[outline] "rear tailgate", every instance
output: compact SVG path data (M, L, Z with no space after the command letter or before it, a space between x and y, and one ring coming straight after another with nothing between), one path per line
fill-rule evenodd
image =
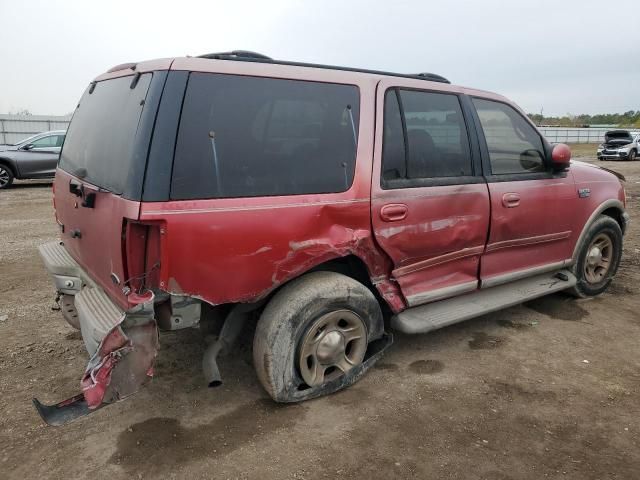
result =
M128 75L92 83L84 94L75 112L67 134L54 184L54 195L57 220L62 229L62 239L67 250L93 280L107 292L110 297L124 309L128 307L126 295L123 291L128 275L125 256L126 222L138 220L142 187L150 139L159 101L167 72L132 73Z
M139 202L125 199L106 191L101 191L94 186L84 183L62 170L58 170L54 183L56 212L62 231L61 238L67 250L97 284L101 286L115 302L119 304L123 309L127 309L127 301L122 289L126 280L123 252L123 224L128 220L137 220L139 212ZM78 185L82 185L85 197L95 195L93 208L82 207L83 198L71 192Z

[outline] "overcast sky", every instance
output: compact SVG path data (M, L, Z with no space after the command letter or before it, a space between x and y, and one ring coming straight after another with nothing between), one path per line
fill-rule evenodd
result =
M192 55L236 49L254 50L278 59L352 66L403 72L434 72L449 78L453 83L494 91L510 97L529 112L550 114L609 113L640 109L640 5L637 0L596 1L580 0L384 1L315 0L210 1L105 1L70 0L66 1L0 0L0 114L25 108L35 114L63 114L71 112L88 82L115 64L161 57Z

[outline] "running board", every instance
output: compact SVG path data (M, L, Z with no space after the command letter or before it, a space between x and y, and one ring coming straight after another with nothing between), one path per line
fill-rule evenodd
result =
M502 309L519 304L523 302L572 287L577 283L576 277L567 270L562 270L532 277L487 289L477 290L475 292L407 309L392 318L391 324L393 328L408 334L424 333Z

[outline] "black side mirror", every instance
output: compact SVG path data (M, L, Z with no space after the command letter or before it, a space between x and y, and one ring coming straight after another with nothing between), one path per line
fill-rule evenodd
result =
M31 144L28 144L22 147L23 150L28 151L34 148L34 144L30 143Z
M544 169L544 162L542 153L535 149L527 149L520 154L520 164L522 168L526 171L532 172L541 171Z

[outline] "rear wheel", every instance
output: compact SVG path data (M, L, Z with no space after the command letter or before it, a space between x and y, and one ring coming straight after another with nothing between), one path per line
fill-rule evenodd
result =
M380 337L383 332L383 321L380 307L374 295L363 285L350 277L332 272L313 272L293 281L277 293L266 307L257 325L253 349L254 363L259 380L274 400L281 402L293 402L315 397L341 389L350 384L337 381L363 362L369 342Z
M586 297L598 295L606 290L611 282L618 268L622 251L622 230L615 220L607 216L602 216L590 226L581 244L577 261L573 269L578 281L572 292L579 297Z
M0 189L6 188L10 186L13 182L14 176L10 168L0 164Z

